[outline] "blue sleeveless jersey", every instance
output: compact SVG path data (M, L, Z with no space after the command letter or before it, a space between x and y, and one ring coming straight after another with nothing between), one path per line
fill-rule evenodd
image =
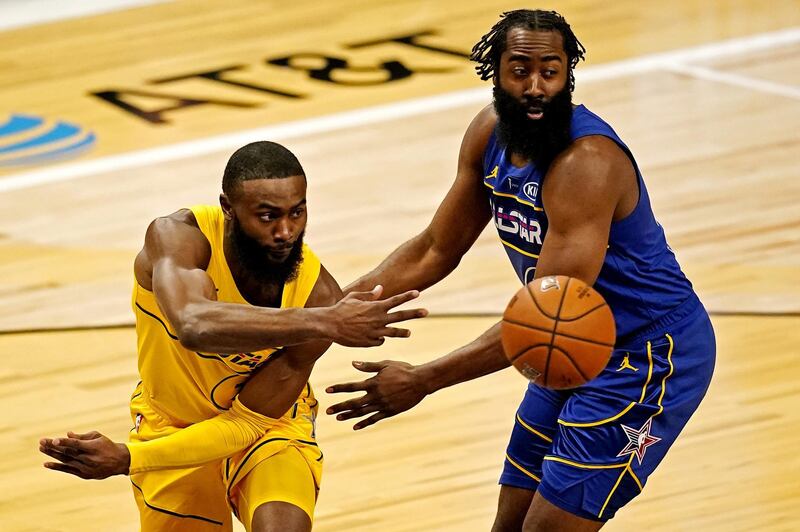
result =
M571 125L571 141L590 135L602 135L615 141L630 158L636 172L640 193L637 206L626 218L612 223L604 263L594 287L603 295L613 312L616 323L618 342L658 320L694 294L691 283L687 280L666 241L663 229L654 217L646 187L638 167L631 152L608 124L580 104L574 109ZM521 168L514 166L506 155L505 148L497 142L496 132L491 134L483 159L486 185L498 233L515 270L523 284L533 280L539 254L547 232L548 222L541 200L541 191L544 174L534 163Z

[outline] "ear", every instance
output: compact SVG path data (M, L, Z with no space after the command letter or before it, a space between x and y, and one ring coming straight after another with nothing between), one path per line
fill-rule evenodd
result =
M224 216L226 220L231 220L233 217L233 209L228 198L223 192L219 197L220 206L221 206Z

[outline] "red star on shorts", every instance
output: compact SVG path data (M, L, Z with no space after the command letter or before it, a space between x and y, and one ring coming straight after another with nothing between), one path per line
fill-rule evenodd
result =
M641 465L643 459L647 448L661 440L661 439L650 434L652 417L638 430L634 429L624 425L622 427L626 434L629 440L628 445L616 456L621 457L635 453L639 463Z

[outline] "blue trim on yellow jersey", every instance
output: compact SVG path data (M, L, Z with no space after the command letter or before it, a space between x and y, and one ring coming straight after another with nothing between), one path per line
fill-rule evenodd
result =
M157 321L161 324L168 336L174 340L178 340L178 337L170 331L165 322L156 315L150 312L145 309L137 302L135 302L135 306L145 314L149 316Z
M245 457L239 465L236 471L229 481L227 491L227 496L230 500L231 495L230 491L235 484L236 479L246 463L258 449L267 444L276 441L296 441L310 446L318 447L317 443L313 441L294 439L283 437L277 437L268 439L251 448Z
M190 514L183 514L162 508L157 507L149 503L146 498L141 487L131 480L131 484L141 493L143 501L147 507L155 511L169 515L174 517L198 520L221 526L223 525L223 522L201 516Z

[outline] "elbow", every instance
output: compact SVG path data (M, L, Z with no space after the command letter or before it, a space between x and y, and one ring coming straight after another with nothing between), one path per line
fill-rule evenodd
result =
M418 238L418 244L420 247L419 259L417 263L423 270L432 275L432 282L427 285L434 284L450 274L459 264L464 253L458 249L451 246L444 245L436 240L429 227Z
M437 275L441 280L455 270L460 263L463 255L459 253L454 253L449 250L444 250L433 247L431 255L432 268L437 272Z
M178 323L175 325L177 338L182 346L192 351L210 351L209 339L211 335L207 320L203 320L198 309L189 306L184 310Z

